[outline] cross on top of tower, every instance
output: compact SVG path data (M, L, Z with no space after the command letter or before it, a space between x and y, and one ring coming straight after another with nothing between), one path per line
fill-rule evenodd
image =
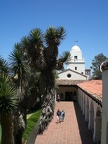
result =
M77 45L78 41L77 39L75 42L75 45Z

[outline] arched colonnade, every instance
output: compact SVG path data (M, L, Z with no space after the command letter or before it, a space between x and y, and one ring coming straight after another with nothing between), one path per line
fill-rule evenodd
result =
M81 109L83 116L84 114L85 120L88 124L88 129L92 131L93 135L93 141L99 143L101 142L101 128L102 118L101 116L102 108L100 104L88 94L82 90L83 89L78 88L78 102Z

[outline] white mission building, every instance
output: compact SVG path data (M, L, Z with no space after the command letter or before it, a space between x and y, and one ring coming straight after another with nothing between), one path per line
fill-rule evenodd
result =
M82 55L82 52L80 48L76 45L75 45L71 48L70 53L70 58L67 60L66 65L66 70L63 71L58 74L59 78L57 79L61 80L60 79L64 80L62 79L67 80L71 79L74 80L88 80L90 77L90 69L85 69L85 61Z
M76 45L71 48L70 55L71 55L66 64L67 68L63 71L58 73L58 77L56 81L58 87L55 94L55 100L57 100L57 95L61 95L60 96L61 101L69 101L78 102L79 106L81 109L82 115L84 116L86 123L87 121L88 128L92 133L92 137L93 141L97 144L108 144L108 61L102 64L101 68L102 70L102 80L90 80L90 70L88 69L85 70L85 61L83 57L82 56L82 52L80 48Z

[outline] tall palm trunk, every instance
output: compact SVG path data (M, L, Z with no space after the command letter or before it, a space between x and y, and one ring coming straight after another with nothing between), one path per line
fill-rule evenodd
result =
M10 112L7 113L3 112L1 114L1 121L2 135L1 144L14 144L13 133L13 126L12 113Z
M20 128L15 136L15 144L22 144L22 138L23 132Z

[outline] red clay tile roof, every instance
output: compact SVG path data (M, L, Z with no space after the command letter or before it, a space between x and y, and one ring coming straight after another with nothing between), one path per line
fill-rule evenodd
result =
M89 94L93 96L91 97L93 97L102 103L102 80L56 80L56 83L59 85L76 85L83 90Z
M85 81L86 80L61 80L57 79L56 81L57 85L78 85L76 84L81 83Z
M86 81L82 83L78 84L77 85L82 89L93 96L94 97L100 100L101 102L102 100L102 80L89 80L91 81Z

